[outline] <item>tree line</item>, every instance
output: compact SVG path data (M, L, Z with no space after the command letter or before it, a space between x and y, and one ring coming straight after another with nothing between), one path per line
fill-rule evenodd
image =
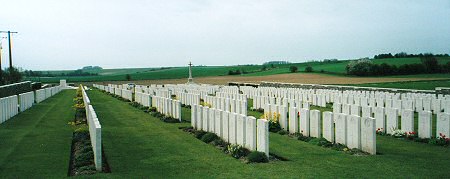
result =
M0 81L0 85L4 85L9 84L20 82L22 79L22 75L18 69L13 67L12 68L8 68L4 69L5 70L0 69L0 77L1 75Z
M390 65L386 63L378 64L374 64L371 60L365 59L353 61L349 63L346 67L346 71L348 75L365 76L376 76L399 75L423 74L442 73L450 73L450 62L440 65L436 56L432 55L428 55L420 57L422 63L412 64L405 64L397 66L395 65Z
M423 53L415 54L409 54L405 52L401 52L393 55L390 53L383 54L379 54L374 56L374 59L378 59L393 58L403 58L420 57L420 58L425 57L431 56L438 57L449 57L449 54L437 54L427 53L421 54Z
M23 74L28 77L48 77L65 76L97 76L98 74L99 73L84 72L83 70L79 69L74 71L65 73L48 73L50 72L45 73L41 71L37 71L27 70L23 71Z

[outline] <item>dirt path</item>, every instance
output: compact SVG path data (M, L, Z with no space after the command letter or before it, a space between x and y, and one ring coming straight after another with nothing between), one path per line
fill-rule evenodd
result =
M445 78L394 78L372 77L351 77L337 76L318 74L311 74L300 73L296 74L284 74L265 76L226 76L206 77L194 78L195 83L217 84L221 85L226 84L229 82L239 82L260 83L261 81L276 82L294 83L313 84L352 84L371 83L386 82L409 81L430 80L447 79ZM149 80L131 81L137 84L177 84L186 83L187 78L182 79L153 80ZM109 82L102 82L105 84L112 83L116 84L120 84L129 83L126 81L113 81Z

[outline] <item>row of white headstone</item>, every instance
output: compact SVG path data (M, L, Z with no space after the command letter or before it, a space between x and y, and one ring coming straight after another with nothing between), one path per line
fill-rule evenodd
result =
M175 93L178 99L179 100L180 100L182 104L188 105L190 106L196 104L194 105L199 105L200 103L200 96L199 94L187 93L181 92L177 92L179 93Z
M84 105L85 105L87 122L88 124L90 137L91 141L91 145L93 150L95 167L97 171L101 171L102 169L102 139L101 135L102 131L101 126L95 111L93 107L90 103L90 100L83 87L82 88L82 93Z
M245 101L247 100L247 96L242 94L236 93L220 92L216 92L215 96L218 97L227 98L234 99L238 100Z
M219 109L224 111L228 111L234 113L242 114L243 115L247 115L247 100L239 100L227 98L211 96L205 96L204 98L204 102L208 103L213 108Z
M148 107L152 106L152 95L145 93L139 92L135 92L135 102L136 102L146 107Z
M253 108L256 109L265 109L267 104L281 106L281 105L289 107L308 108L309 108L310 103L307 101L297 100L285 98L281 99L281 98L270 97L264 96L255 96L253 99Z
M383 107L374 107L362 106L343 104L333 103L333 113L342 113L350 115L355 115L363 117L374 117L376 120L376 127L380 132L384 132L389 134L393 134L395 130L400 129L404 132L410 132L417 131L420 138L432 138L432 113L429 111L425 111L423 110L418 112L418 130L415 129L414 110L410 109L385 108ZM437 112L436 133L435 137L439 137L439 134L443 134L450 137L450 122L449 118L450 114L445 112ZM400 115L401 126L398 125L399 119Z
M133 97L132 92L131 90L123 89L121 91L121 97L130 101L133 101Z
M60 92L61 88L59 86L57 87L47 88L39 90L36 90L36 92L28 92L17 95L7 96L9 97L0 98L0 123L2 123L10 119L16 115L20 112L22 112L32 107L35 103L35 102L38 103L54 95L59 92ZM40 98L37 97L39 96Z
M35 91L35 98L36 103L39 103L52 96L60 92L63 89L59 86L55 86L57 87L46 88L38 90Z
M177 100L175 100L168 98L156 96L153 96L152 99L152 103L151 103L157 110L159 112L167 116L172 117L179 120L180 121L182 120L181 115L181 102Z
M252 151L258 151L263 152L269 157L269 122L265 119L257 119L254 117L230 112L199 105L193 105L191 109L191 126L196 129L214 133L230 144L237 144L246 148Z
M321 116L320 110L312 110L301 108L298 112L298 108L294 107L290 107L289 112L289 122L288 131L291 133L300 133L305 136L318 138L322 137L331 142L345 145L351 149L356 148L372 154L376 154L376 136L375 119L370 117L361 117L354 115L349 115L341 113L335 113L328 111L323 112Z

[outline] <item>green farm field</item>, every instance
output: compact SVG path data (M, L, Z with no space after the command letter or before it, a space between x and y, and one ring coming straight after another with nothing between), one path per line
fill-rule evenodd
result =
M311 62L276 65L272 69L269 64L266 66L268 70L262 71L263 66L261 65L220 66L197 66L193 67L194 78L201 77L207 77L228 76L233 77L236 75L227 75L230 70L234 71L238 70L246 72L245 74L235 76L267 76L281 74L290 74L289 67L294 66L298 67L299 71L298 73L303 73L305 67L309 66L313 67L315 73L339 76L346 76L345 66L349 63L349 60L339 60L341 61L327 63L321 62ZM65 79L69 82L109 81L122 81L126 80L126 74L130 74L132 80L153 80L186 78L188 74L188 67L171 67L166 69L148 68L111 69L105 69L98 71L86 71L89 72L94 72L100 74L97 76L79 76L71 77L67 76L47 77L30 77L25 80L38 81L48 83L55 83L59 82L59 79ZM398 65L407 64L420 63L420 58L393 58L391 59L374 59L373 62L377 64L385 63ZM400 77L411 78L421 77L438 78L450 78L450 74L423 74L419 75L403 75ZM441 65L450 62L450 57L442 57L437 59ZM57 74L71 71L46 71L43 73Z

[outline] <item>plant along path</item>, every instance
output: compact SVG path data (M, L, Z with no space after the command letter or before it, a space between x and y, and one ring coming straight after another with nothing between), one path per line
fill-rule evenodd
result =
M72 108L75 90L65 90L38 104L0 125L0 178L58 178L67 177L71 146L72 136L72 129L67 123L73 119L74 112Z
M103 132L102 137L104 148L112 173L94 175L100 177L135 177L164 178L168 177L211 178L221 177L226 178L236 178L243 177L247 178L300 177L362 177L379 178L396 177L407 178L416 177L443 178L448 176L448 166L450 166L450 149L443 147L420 143L400 140L391 137L377 136L377 149L380 155L372 156L356 156L333 150L329 148L324 148L274 133L270 133L270 152L289 160L255 164L246 164L225 154L214 146L206 144L178 128L182 126L189 126L189 123L176 124L163 122L124 102L98 91L94 90L89 92L90 99L101 121Z

